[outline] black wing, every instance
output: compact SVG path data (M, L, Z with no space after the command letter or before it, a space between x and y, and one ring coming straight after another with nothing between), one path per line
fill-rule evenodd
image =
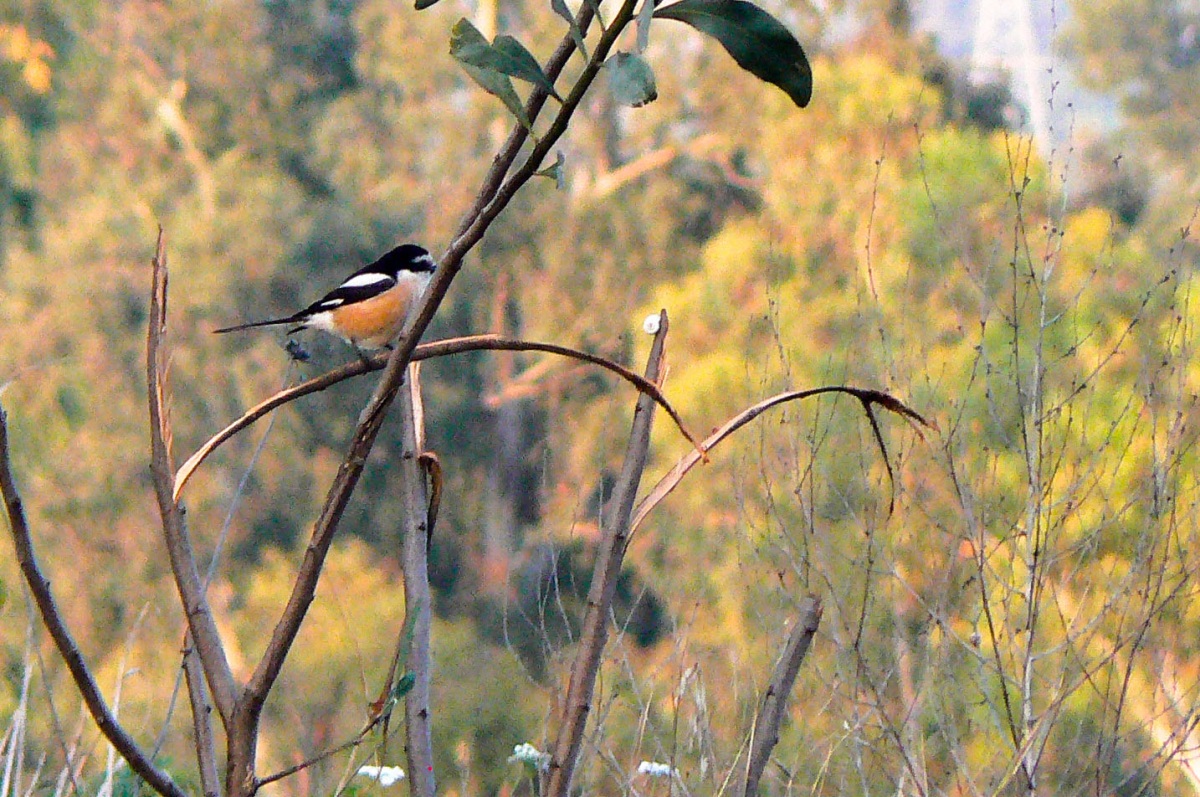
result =
M364 301L385 292L397 284L397 280L394 276L379 272L373 264L360 270L346 279L343 284L309 306L295 316L297 320L344 306Z

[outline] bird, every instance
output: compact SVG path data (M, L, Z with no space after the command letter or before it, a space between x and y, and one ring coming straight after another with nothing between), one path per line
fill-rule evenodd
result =
M309 328L325 331L345 340L362 356L362 350L386 348L398 337L409 314L427 288L436 269L436 262L427 250L415 244L403 244L391 250L373 262L350 275L337 287L307 307L290 316L241 324L213 330L217 334L275 325L294 324L288 335Z

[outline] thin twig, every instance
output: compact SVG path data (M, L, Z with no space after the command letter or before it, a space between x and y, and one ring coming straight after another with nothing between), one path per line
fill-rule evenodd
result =
M354 748L360 745L365 737L382 721L382 715L378 715L369 719L362 729L352 738L336 746L321 752L295 765L257 780L257 784L259 788L297 773L348 749Z
M118 751L136 773L163 797L186 797L166 772L156 767L147 755L117 721L107 705L77 645L66 626L54 600L49 584L38 564L22 502L11 469L8 436L7 414L0 408L0 490L2 494L19 565L42 617L42 621L59 651L93 719L104 736Z
M638 400L621 472L614 486L610 506L599 544L578 651L573 666L562 716L543 791L547 797L567 797L577 764L607 635L611 608L631 528L631 518L634 502L647 459L655 402L644 393ZM651 348L645 375L648 381L658 381L662 370L668 321L665 310L660 313L660 326Z
M747 767L744 797L756 797L761 779L774 748L778 743L781 724L786 712L788 697L819 625L823 609L819 596L809 594L804 603L799 616L790 633L782 655L777 663L756 717Z
M470 352L499 350L545 352L594 364L617 375L654 399L670 416L685 438L694 446L699 445L680 417L658 387L635 372L607 358L556 344L535 342L493 335L480 335L423 343L414 350L412 360L416 361ZM173 494L177 501L185 485L202 462L220 445L273 410L303 396L323 390L355 376L384 368L388 361L388 354L375 355L364 360L358 359L287 389L283 389L251 408L204 443L180 468L175 478Z
M273 416L266 426L235 489L212 551L201 586L206 593L215 577L224 547L238 506L259 458L264 450L278 416ZM193 640L185 620L182 647L183 655L181 666L176 675L161 729L152 752L152 757L156 760L167 740L178 696L189 667L197 663ZM195 693L193 685L188 682L189 696L194 711L198 704L194 698L203 696L203 712L206 717L212 712L205 692ZM201 757L200 762L202 786L205 782L205 770L215 771L215 754L210 766ZM206 730L197 726L194 730L197 738L211 738L211 725ZM280 389L284 389L291 380L293 368L290 361ZM207 795L209 787L203 786ZM189 655L193 661L188 661Z
M39 644L36 649L36 656L38 664L38 669L46 696L46 702L55 737L64 755L63 772L69 780L73 793L82 794L73 770L74 764L74 745L68 745L65 730L62 725L54 700L54 693L51 681L47 676L46 662ZM32 607L26 602L31 614L29 622L33 622Z

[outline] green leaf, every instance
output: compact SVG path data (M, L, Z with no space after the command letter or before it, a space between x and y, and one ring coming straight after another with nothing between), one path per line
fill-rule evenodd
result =
M414 6L416 10L420 11L430 7L434 5L439 0L415 0Z
M642 5L638 12L636 24L636 52L640 54L645 52L649 42L649 36L650 24L652 20L657 3L656 0L643 0Z
M412 689L415 684L415 674L410 671L404 673L396 682L392 691L392 697L397 701L403 698Z
M634 107L640 107L653 101L658 97L654 76L649 64L639 55L623 52L615 52L605 63L605 68L608 72L608 84L614 98L619 103Z
M504 65L497 65L497 69L513 77L524 80L541 87L557 100L562 101L551 82L534 56L514 37L502 34L496 37L491 47Z
M555 185L557 190L562 190L565 186L564 169L565 159L561 151L556 151L556 157L555 162L548 166L535 172L535 176L545 177L555 180Z
M782 24L769 14L746 0L681 0L673 4L656 9L653 16L683 22L716 39L741 67L763 80L779 87L800 107L805 107L811 99L813 84L811 68L800 44Z
M551 7L554 12L568 22L570 27L570 34L577 48L584 59L589 60L582 33L574 16L566 4L564 0L551 0Z
M527 81L543 88L550 94L561 101L552 84L541 68L535 57L516 39L507 35L499 35L491 45L478 29L466 19L461 19L452 30L451 54L462 63L481 69L488 70Z
M490 64L493 49L486 39L465 17L455 24L451 33L450 54L463 65L464 70L481 88L500 99L521 125L532 133L532 126L520 98L513 87L510 77Z
M450 52L453 57L463 63L485 68L492 68L487 63L491 47L485 36L466 18L462 18L452 27L450 43Z

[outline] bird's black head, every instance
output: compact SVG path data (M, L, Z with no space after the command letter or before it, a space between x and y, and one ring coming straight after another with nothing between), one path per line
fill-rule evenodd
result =
M403 244L391 250L379 258L375 265L378 271L390 274L398 274L405 271L420 273L432 273L436 267L436 263L428 251L422 247L414 244Z

